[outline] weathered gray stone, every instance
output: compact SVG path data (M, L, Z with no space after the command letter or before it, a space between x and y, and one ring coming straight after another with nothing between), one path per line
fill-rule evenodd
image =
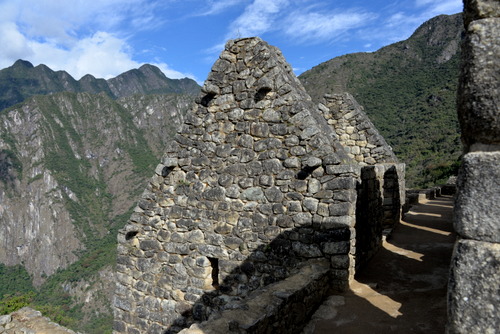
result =
M500 3L496 0L464 0L464 22L467 27L472 21L487 18L500 18Z
M292 244L292 248L294 252L295 252L300 256L307 258L312 258L321 257L322 255L321 251L317 245L310 245L304 244L300 242L293 242Z
M314 198L306 198L305 197L303 206L309 211L313 213L315 213L316 212L318 208L319 200Z
M332 268L337 269L348 269L350 266L350 260L349 256L345 255L335 255L331 256L331 264Z
M0 318L0 326L3 326L12 321L12 318L10 314L6 315L1 315Z
M285 167L292 168L300 168L301 166L300 159L296 157L292 157L287 159L286 159L283 164Z
M140 249L145 250L143 251L153 250L157 250L161 249L161 243L156 240L144 240L140 241Z
M213 201L219 201L224 200L225 196L225 189L221 187L215 187L213 188L208 190L204 192L203 193L203 197L208 200Z
M266 197L269 202L281 202L283 199L283 194L279 188L275 187L271 187L271 188L266 189L265 188L264 193Z
M241 195L241 198L244 199L252 201L257 201L262 200L265 198L264 193L260 187L253 187L244 190Z
M482 150L482 145L493 145L500 149L500 118L499 114L500 106L500 59L498 55L500 51L500 18L491 18L472 22L469 26L463 46L463 60L465 64L462 68L462 73L460 81L458 99L458 112L462 130L462 138L468 151Z
M271 109L266 109L262 115L262 116L265 121L272 122L279 122L281 119L281 114L275 110Z
M341 254L348 254L350 250L350 242L344 242L331 242L323 243L321 246L322 251L326 254L332 255Z
M451 334L466 333L495 333L500 327L500 293L500 244L469 240L459 240L455 246L452 263L456 264L452 267L448 289L448 318L447 333Z
M310 156L311 157L304 158L302 161L302 165L306 167L314 168L322 165L322 161L321 159L316 157Z
M301 226L308 225L312 223L312 216L310 213L306 212L302 212L293 216L293 220L296 226Z
M332 216L346 216L353 215L355 211L355 203L348 202L344 202L342 203L330 204L329 207L329 215Z
M325 190L334 190L351 189L355 189L356 183L356 179L351 177L339 177L330 181L325 184Z
M482 153L476 152L467 154L463 157L462 166L457 183L457 189L458 193L456 199L454 215L455 230L463 237L478 240L494 242L500 242L500 173L500 152L491 152Z

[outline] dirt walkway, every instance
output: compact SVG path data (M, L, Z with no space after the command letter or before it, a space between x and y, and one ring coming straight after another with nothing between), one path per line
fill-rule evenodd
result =
M450 259L455 238L452 225L453 198L448 195L413 206L404 219L394 230L391 236L384 242L383 247L366 267L356 276L356 280L351 285L351 290L342 295L332 296L321 306L304 330L304 334L322 334L337 333L346 334L433 333L444 333L446 318L446 289Z

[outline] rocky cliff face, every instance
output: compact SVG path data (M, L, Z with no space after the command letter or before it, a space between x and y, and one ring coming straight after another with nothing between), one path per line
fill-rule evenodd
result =
M157 67L146 65L109 80L97 79L88 75L77 81L64 71L55 72L44 65L35 66L20 59L11 67L0 71L0 264L9 266L20 265L27 270L37 291L34 306L45 308L53 316L59 316L62 304L68 326L90 333L101 333L111 326L110 298L114 281L112 272L115 255L116 232L130 215L134 202L143 190L151 168L157 164L166 144L181 124L199 86L191 79L173 80L165 77ZM15 280L3 277L9 288L8 293L18 292Z
M133 199L144 186L143 172L157 161L158 152L166 143L176 125L182 121L184 112L190 104L190 97L171 95L144 96L114 101L105 94L71 93L60 93L47 96L37 96L17 107L0 113L0 143L2 179L0 187L0 262L10 265L23 264L33 276L35 285L41 284L44 277L52 275L58 268L63 268L77 259L76 251L88 248L94 238L101 238L109 229L111 220L127 211L133 203Z

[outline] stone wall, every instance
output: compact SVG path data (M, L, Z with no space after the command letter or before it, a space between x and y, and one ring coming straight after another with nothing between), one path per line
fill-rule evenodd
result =
M119 236L117 275L119 280L115 301L115 331L125 333L174 332L226 309L256 289L284 279L303 261L316 258L327 258L331 263L332 286L345 290L352 273L353 264L354 222L357 170L340 165L350 161L337 140L335 134L320 114L278 50L257 38L229 41L213 68L191 113L186 116L186 122L172 143L129 223Z
M402 213L402 206L405 202L405 184L404 180L405 172L405 164L379 164L371 166L363 166L360 171L361 175L361 181L358 185L356 204L356 221L355 225L356 235L356 245L355 258L356 270L366 264L379 249L382 243L383 232L387 233L400 221Z
M400 182L404 176L404 168L394 163L375 167L375 173L362 178L362 166L350 158L340 143L333 127L329 125L322 112L315 106L278 49L256 37L229 41L213 67L192 110L186 115L185 122L168 148L129 222L118 235L117 285L114 303L115 333L175 333L198 324L222 319L233 310L245 308L272 289L279 289L281 282L288 282L301 273L307 263L318 261L328 264L327 272L316 279L310 275L301 285L293 284L293 297L308 299L307 309L312 311L321 301L327 290L345 291L354 274L357 240L366 231L364 252L371 255L380 245L383 219L395 220L400 213ZM266 314L254 315L270 326L285 326L284 321L296 322L300 317L285 317L277 313L299 304L293 299L282 299L272 312L262 300L259 310L267 310ZM370 210L377 211L376 220L371 217L362 233L356 230L357 214L370 217L358 200L359 195L368 198ZM232 321L232 331L253 332L245 324ZM376 183L376 197L368 194ZM300 324L294 323L293 328L298 329Z
M465 153L457 182L457 193L454 222L459 238L455 246L451 267L448 294L448 318L447 333L496 333L500 327L500 219L500 36L500 3L496 0L464 0L464 19L466 34L463 44L462 69L458 95L458 113L461 124Z
M363 109L349 93L342 94L326 94L323 100L320 104L320 109L327 120L328 124L332 126L339 138L340 142L350 157L361 164L373 165L379 163L393 163L398 161L390 146L386 142L366 115Z
M309 321L319 303L329 291L328 287L330 282L328 261L316 260L309 260L301 265L297 271L284 280L272 284L263 289L256 290L246 298L237 302L236 307L223 311L220 317L191 325L189 329L182 330L179 334L221 334L268 333L279 334L300 333L305 323Z

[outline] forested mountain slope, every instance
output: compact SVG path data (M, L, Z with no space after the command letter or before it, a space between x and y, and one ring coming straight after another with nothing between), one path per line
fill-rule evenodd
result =
M319 102L325 93L349 92L365 107L365 111L393 149L399 159L407 164L407 185L411 187L423 187L445 181L450 173L455 170L461 151L459 128L456 112L456 93L459 72L460 44L463 28L461 14L448 16L444 15L433 18L419 27L409 39L390 45L372 53L360 53L350 54L335 58L321 64L302 74L299 78L314 100Z

